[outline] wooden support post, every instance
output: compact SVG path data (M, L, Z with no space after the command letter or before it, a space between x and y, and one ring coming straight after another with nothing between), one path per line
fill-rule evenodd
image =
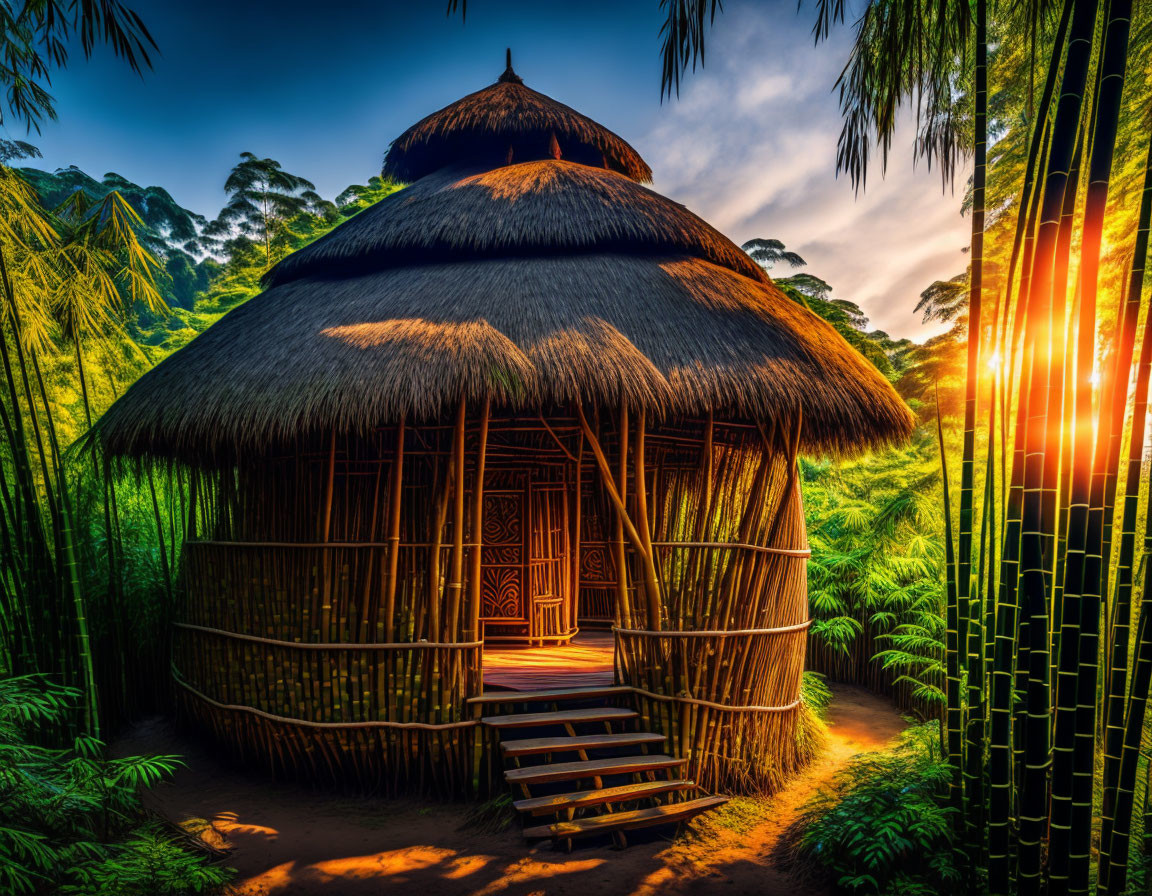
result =
M575 626L579 620L580 595L582 503L582 489L584 442L583 433L581 439L576 459L575 478L575 505L573 509L573 516L572 535L570 544L572 553L571 562L572 621Z
M401 513L401 499L403 484L403 473L405 430L405 421L402 415L397 425L397 437L389 495L389 542L388 575L385 593L384 621L384 642L391 642L395 640L394 619L400 545Z
M630 599L627 592L627 575L626 558L621 530L626 533L634 548L641 557L647 555L642 541L626 510L627 456L627 421L626 410L622 410L621 454L619 470L621 489L617 484L599 441L589 426L581 407L577 404L576 409L583 432L600 470L602 483L616 510L617 536L618 595L620 600L620 624L625 628L631 628L631 618Z
M627 558L624 539L625 513L623 509L627 496L627 450L628 446L627 411L626 406L622 405L619 441L619 484L613 489L611 474L605 475L607 470L606 457L601 468L603 480L610 493L615 493L616 514L615 529L615 559L617 570L618 597L620 608L620 615L626 628L632 625L631 597L628 590L628 573ZM604 453L600 451L597 455L598 462ZM599 447L597 443L594 447L594 451Z
M449 580L447 584L448 608L446 621L447 629L445 640L452 641L459 639L458 629L463 578L464 549L463 545L465 498L465 434L466 402L461 398L456 417L453 445L454 487L453 530L453 545Z
M440 555L443 542L443 530L447 516L448 498L452 485L453 465L449 463L442 482L436 492L436 510L433 524L434 528L429 561L429 639L437 641L444 640L441 628L441 602L443 597L440 584Z
M333 501L336 443L336 433L334 429L331 435L326 480L325 500L320 522L320 541L325 542L329 541Z
M637 416L637 434L634 452L635 464L635 480L637 512L639 519L639 532L643 549L642 558L645 570L645 585L647 624L650 630L660 630L662 626L661 599L661 585L655 563L651 537L647 498L647 483L645 469L645 443L646 415L642 409Z
M474 485L472 531L471 540L473 544L470 560L470 597L468 613L468 627L463 640L471 642L480 639L480 620L482 600L482 589L481 585L483 538L483 501L488 432L490 417L490 399L486 397L483 403L481 414L476 472Z

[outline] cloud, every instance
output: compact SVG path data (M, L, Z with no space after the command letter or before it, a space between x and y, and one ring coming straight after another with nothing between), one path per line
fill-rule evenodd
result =
M689 76L678 100L670 104L651 131L638 140L654 170L657 189L688 206L739 243L754 237L776 237L807 260L807 269L834 285L834 295L860 303L874 326L897 336L923 340L939 330L924 327L913 310L921 291L936 280L949 278L965 269L969 222L958 213L966 174L957 178L954 189L943 190L938 173L912 161L913 125L904 121L895 136L886 176L881 179L879 157L875 155L866 190L856 196L847 177L835 177L836 144L841 124L834 84L846 58L852 35L844 28L830 42L813 47L807 9L797 17L786 7L766 12L764 5L746 4L728 9L711 35L707 67Z

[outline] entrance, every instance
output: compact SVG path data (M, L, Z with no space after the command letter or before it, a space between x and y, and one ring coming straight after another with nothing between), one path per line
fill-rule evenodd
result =
M522 643L540 645L568 643L577 632L571 522L573 515L569 494L563 482L536 481L523 472L514 472L485 483L481 563L481 614L485 642Z
M481 564L481 618L483 625L483 678L485 687L518 690L611 686L614 676L614 640L610 628L616 587L613 561L602 530L606 509L592 499L577 507L580 495L589 496L591 470L583 471L584 489L575 488L577 470L560 468L534 470L489 468L484 486Z

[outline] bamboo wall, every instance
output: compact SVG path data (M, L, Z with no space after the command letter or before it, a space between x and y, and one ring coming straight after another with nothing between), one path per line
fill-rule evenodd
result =
M233 469L197 473L199 495L184 552L183 575L187 606L174 635L174 674L185 712L239 755L284 774L380 793L420 791L455 797L472 791L475 739L483 735L465 709L465 698L481 690L477 521L483 494L479 482L487 441L483 419L470 424L460 412L447 426L394 427L365 438L329 438L298 443L274 457L240 458Z
M195 473L182 572L187 605L175 632L174 673L184 713L242 757L281 773L373 792L421 791L455 797L492 785L493 762L465 699L480 692L482 639L507 636L562 641L574 633L584 594L619 628L617 675L635 694L646 723L666 732L701 784L718 790L769 791L803 760L795 735L807 616L804 530L795 470L795 437L782 429L696 421L653 427L624 413L493 419L460 410L445 424L390 427L365 438L321 437L287 446L274 457L240 457L232 467Z
M650 430L644 443L637 427L631 451L644 451L643 462L624 483L635 495L624 502L641 544L629 552L626 566L632 587L619 593L629 603L618 611L616 663L618 681L636 687L637 703L646 724L667 734L673 751L689 760L689 774L706 789L743 793L771 793L810 758L813 745L800 737L800 692L808 625L806 565L808 549L795 462L796 432L704 422ZM643 560L646 544L656 576L652 585ZM603 453L620 452L619 437Z

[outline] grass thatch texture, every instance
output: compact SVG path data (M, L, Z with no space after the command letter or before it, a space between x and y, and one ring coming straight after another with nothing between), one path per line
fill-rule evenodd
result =
M651 169L629 144L613 132L560 102L529 88L509 69L497 83L471 94L422 119L394 140L384 161L383 174L400 182L412 182L446 166L463 163L480 163L488 167L515 162L562 157L579 163L611 169L643 183L651 180Z
M610 408L625 402L656 420L670 415L715 412L717 418L767 420L803 411L802 447L810 451L848 452L905 438L912 428L912 414L887 381L827 324L767 285L698 259L587 255L570 257L506 259L400 268L348 279L306 278L273 288L233 312L138 380L97 424L98 436L112 455L183 457L197 464L232 461L238 452L264 454L308 432L369 433L385 421L447 417L462 398L475 407L491 397L494 410L547 408L577 402Z
M569 162L548 159L484 170L452 168L429 176L403 190L395 192L276 265L265 278L266 285L278 285L310 275L338 273L344 276L415 264L483 258L564 255L619 251L631 254L685 255L713 262L759 282L768 282L762 268L725 236L683 206L616 173Z

